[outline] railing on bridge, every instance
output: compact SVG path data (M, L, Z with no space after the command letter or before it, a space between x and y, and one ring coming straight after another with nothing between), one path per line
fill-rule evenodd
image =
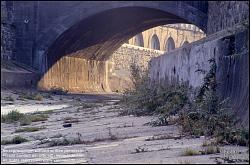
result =
M169 24L165 25L161 25L163 26L161 27L172 28L183 30L189 30L197 32L203 33L203 31L194 25L190 24Z

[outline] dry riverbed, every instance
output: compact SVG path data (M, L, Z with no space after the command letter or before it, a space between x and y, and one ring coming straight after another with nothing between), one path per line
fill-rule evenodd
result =
M152 120L153 117L120 116L119 112L123 109L118 103L120 95L110 94L90 94L78 95L74 94L68 95L61 95L42 93L42 99L33 100L31 99L20 99L21 91L2 89L1 94L1 114L5 114L14 109L27 114L34 113L47 115L48 119L44 121L37 121L25 126L20 126L20 123L1 123L1 141L11 139L18 135L29 141L19 144L15 144L1 145L1 163L92 163L101 163L138 163L142 164L157 163L175 163L179 164L196 163L248 163L249 159L249 149L246 147L232 146L219 146L220 153L204 154L206 148L205 144L210 142L203 137L193 138L181 135L179 127L176 125L153 127L145 124ZM28 127L40 128L33 132L19 131Z

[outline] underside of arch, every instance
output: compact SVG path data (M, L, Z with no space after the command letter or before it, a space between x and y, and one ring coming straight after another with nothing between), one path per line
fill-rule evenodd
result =
M59 59L64 56L69 56L86 59L103 61L107 60L112 53L117 49L127 40L138 33L153 27L165 24L179 23L183 23L188 22L183 19L169 13L155 9L138 7L124 7L103 12L90 17L79 22L70 28L59 37L52 45L48 50L47 55L48 67L50 67Z

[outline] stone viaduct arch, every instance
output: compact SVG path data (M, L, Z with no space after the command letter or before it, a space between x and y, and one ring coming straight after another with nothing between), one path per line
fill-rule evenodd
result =
M202 31L198 31L196 26L192 25L192 30L188 29L184 26L182 26L186 24L171 24L167 25L159 26L146 30L139 34L142 34L144 41L144 47L147 48L151 48L150 40L155 33L159 38L160 44L160 49L161 51L165 51L166 49L166 43L167 39L171 36L173 39L175 43L175 48L181 47L185 41L192 42L196 41L204 37L205 37L205 35ZM136 36L133 36L133 37L129 39L128 44L135 45L134 42Z
M152 49L160 50L160 44L158 36L155 34L154 34L151 39L150 41L150 45Z
M184 41L182 45L183 46L185 46L186 45L190 43L188 41Z
M136 35L135 38L135 45L137 46L144 47L144 42L143 35L140 33Z
M40 12L41 10L49 7L51 9L60 7L64 12L60 13L60 11L49 11L48 13L53 20L50 20L50 23L41 27L41 31L37 37L36 44L35 58L38 56L48 57L43 61L47 61L47 65L43 71L44 72L62 57L68 55L87 59L98 60L106 60L111 53L119 47L127 40L136 34L150 28L164 24L175 23L191 23L196 25L205 31L207 16L205 10L200 10L194 6L184 2L176 2L172 1L164 2L117 2L55 2L40 2ZM46 16L46 13L40 13L40 15ZM115 29L111 32L107 33L110 29Z
M165 45L166 43L165 47L165 51L169 52L170 51L174 49L175 49L176 45L175 47L175 43L172 37L169 37L166 42Z

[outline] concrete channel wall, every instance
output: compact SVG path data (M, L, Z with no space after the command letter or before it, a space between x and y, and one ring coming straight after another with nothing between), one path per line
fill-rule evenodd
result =
M212 35L209 37L193 43L166 54L153 58L150 62L150 77L152 85L156 86L160 84L163 85L169 83L173 84L181 82L187 82L190 86L195 87L201 86L204 77L210 68L209 59L215 58L217 65L217 70L216 75L218 83L218 93L223 98L230 98L231 107L236 111L238 116L242 119L243 123L249 127L249 100L248 102L249 94L249 53L248 55L249 45L248 30L244 30L244 26L238 25L237 27L222 31ZM205 70L205 73L197 72L196 69Z

